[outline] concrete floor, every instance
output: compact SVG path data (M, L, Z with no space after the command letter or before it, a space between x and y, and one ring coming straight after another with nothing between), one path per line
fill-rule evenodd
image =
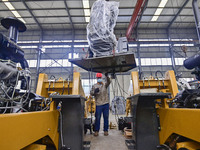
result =
M91 141L91 146L90 150L128 150L125 144L125 138L122 133L123 132L116 130L118 129L113 129L109 130L109 136L104 136L104 132L102 131L99 132L99 136L97 137L92 136L94 135L86 134L85 137L85 141Z
M101 119L101 129L98 137L94 137L93 135L89 134L89 130L88 133L84 136L84 140L87 141L91 141L91 146L90 150L128 150L127 146L125 144L125 138L122 132L117 129L110 129L109 132L109 136L104 136L104 133L102 128L103 126L103 116ZM109 120L110 121L115 124L117 124L115 118L115 116L110 113Z

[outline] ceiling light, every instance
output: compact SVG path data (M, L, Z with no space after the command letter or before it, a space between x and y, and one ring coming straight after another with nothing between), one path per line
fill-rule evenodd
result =
M153 16L151 20L152 21L157 21L157 20L159 16Z
M10 2L4 2L4 3L9 9L10 10L15 10L15 9Z
M84 9L85 16L90 16L90 10L88 9Z
M85 17L86 22L89 22L90 21L90 17Z
M165 7L166 3L167 5L168 0L161 0L160 5L159 3L159 7Z
M86 8L90 8L89 5L89 0L83 0L83 7Z
M89 18L90 14L90 9L89 0L82 0L84 10L85 20L87 22L91 21L90 20L90 16Z
M154 15L151 20L152 21L157 21L157 20L162 12L164 7L165 7L166 3L167 5L168 0L161 0L161 1L155 13L154 14Z
M17 11L11 11L14 15L15 17L20 18L21 18L21 17Z
M10 2L7 1L9 0L2 0L7 7L13 14L14 16L23 22L26 23L24 20L21 16L16 10Z

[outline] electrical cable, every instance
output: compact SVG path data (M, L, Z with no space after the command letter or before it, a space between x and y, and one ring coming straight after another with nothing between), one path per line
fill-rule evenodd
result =
M61 76L59 79L59 80L62 79L63 81L63 85L62 94L61 95L65 94L64 93L64 80Z
M128 95L128 93L120 86L119 82L118 82L118 85L119 85L120 89L125 93ZM117 80L118 81L118 80Z
M115 83L111 83L113 91L113 95L115 99L116 95L115 96L116 92L115 94L116 90L115 92L116 89L115 89L117 87L117 96L118 94L118 86L115 85L117 85L117 76L115 79ZM114 102L115 116L116 123L119 125L119 118L116 106L116 103ZM113 84L114 84L114 85L113 86ZM115 87L115 88L114 88L114 87Z
M19 76L19 72L18 71L16 82L14 88L13 93L11 98L13 99L16 87L18 83Z

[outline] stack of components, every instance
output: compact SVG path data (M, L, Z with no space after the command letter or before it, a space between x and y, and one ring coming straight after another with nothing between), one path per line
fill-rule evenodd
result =
M118 15L119 11L118 6L119 8L119 3L117 2L108 2L104 0L97 0L93 5L91 12L90 22L89 23L87 27L87 36L90 49L94 55L94 57L105 56L111 55L113 50L116 48L117 42L116 38L114 34L114 29Z

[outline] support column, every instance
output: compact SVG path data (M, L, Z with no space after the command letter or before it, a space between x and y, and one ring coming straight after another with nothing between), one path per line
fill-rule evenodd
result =
M73 29L72 34L72 39L71 52L71 59L75 58L74 57L74 44L75 36L75 32ZM69 75L71 80L73 80L73 74L74 68L72 62L71 65L71 71L70 75Z
M200 14L198 5L197 0L193 0L192 4L194 16L195 18L195 22L196 26L197 34L199 41L200 44Z
M141 63L140 50L140 44L137 45L137 49L138 63L139 75L141 75L142 71Z
M38 78L39 78L39 74L40 64L42 49L41 51L42 47L43 33L42 31L41 33L41 37L40 38L38 50L37 57L36 71L36 76L35 85L35 89L34 87L35 91L36 93Z
M177 73L176 72L176 67L174 54L173 49L173 44L171 44L171 39L169 31L169 29L167 29L167 36L169 44L169 50L172 64L172 68L174 71L176 76Z
M140 50L140 45L138 42L137 47L137 51L138 63L139 75L141 75L142 71L141 63ZM138 29L136 29L136 40L139 41L138 36Z

